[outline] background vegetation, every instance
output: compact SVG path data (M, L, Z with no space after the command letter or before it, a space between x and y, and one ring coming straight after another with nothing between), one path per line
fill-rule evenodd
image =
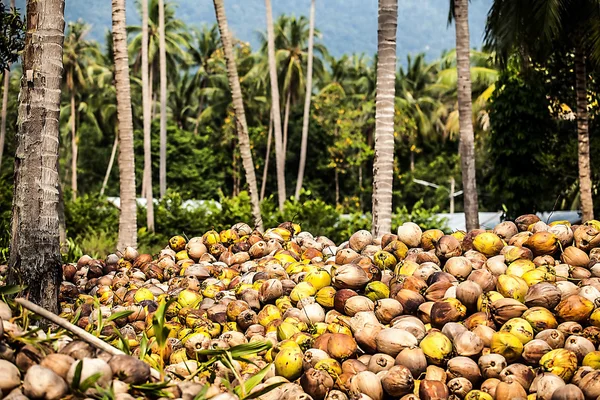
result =
M340 243L351 231L370 226L374 123L375 61L361 53L332 56L321 40L317 40L314 89L310 121L309 146L303 196L299 199L289 198L295 185L300 143L308 25L307 18L285 15L276 20L276 42L282 110L288 93L290 97L286 174L289 199L283 212L276 210L275 156L271 150L263 204L265 226L292 219L311 232L328 236ZM573 55L557 49L543 67L511 59L509 67L501 73L494 54L473 50L471 59L480 211L506 210L508 216L540 210L578 208L577 141L574 118ZM216 26L190 26L180 19L181 10L167 2L166 24L169 67L167 177L169 192L155 207L156 235L143 229L144 209L139 209L140 246L145 251L155 251L172 234L198 235L211 228L220 229L239 221L251 221L250 204L246 192L226 77L225 64ZM111 41L98 42L88 37L89 26L81 21L68 25L65 43L65 68L75 75L76 115L71 115L69 104L71 92L65 83L61 116L62 137L60 167L70 251L102 255L114 249L118 222L117 209L100 194L116 132L115 90L112 80ZM397 208L395 225L410 218L427 227L444 223L433 218L433 213L449 211L448 191L414 184L415 178L446 186L454 177L457 191L461 189L458 157L455 53L451 49L430 63L423 54L408 55L397 70L395 148L394 204ZM259 181L265 165L270 108L265 39L254 48L244 41L236 41L237 61L247 112L253 155ZM136 153L137 193L141 193L143 162L142 114L139 45L139 27L130 26L130 50ZM4 157L0 166L0 248L7 248L12 194L12 157ZM597 71L589 65L591 160L599 158L600 138ZM20 72L17 65L11 77L5 154L14 154L14 140ZM150 2L151 36L150 54L154 93L158 95L158 60L156 22L157 1ZM78 198L71 201L71 118L76 120L79 155L77 166ZM155 106L152 136L154 194L158 195L158 110ZM104 195L118 196L118 167L111 169ZM600 178L600 167L592 162L594 183ZM202 205L194 208L186 205L185 200L203 200ZM462 211L461 197L457 198L456 211Z

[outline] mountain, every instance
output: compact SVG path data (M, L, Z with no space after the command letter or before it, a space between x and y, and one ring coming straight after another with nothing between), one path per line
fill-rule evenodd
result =
M344 53L365 53L370 56L376 52L377 34L377 0L317 0L316 13L316 26L322 33L322 41L333 55L338 56ZM453 48L455 39L453 26L447 26L449 0L399 0L399 7L397 48L400 59L404 60L407 54L425 52L430 60L439 56L443 50ZM226 10L230 28L239 39L250 42L254 49L259 45L258 32L265 30L265 13L263 0L225 0ZM67 0L65 13L67 22L82 19L92 25L91 37L103 42L105 31L111 27L111 0ZM213 4L212 0L171 0L177 4L176 16L191 25L211 24L215 22ZM481 47L486 16L493 0L477 0L470 3L471 46ZM273 11L275 16L282 14L308 15L311 0L273 0ZM129 24L139 24L139 18L134 0L127 0L127 18ZM17 7L24 9L25 0L17 0Z

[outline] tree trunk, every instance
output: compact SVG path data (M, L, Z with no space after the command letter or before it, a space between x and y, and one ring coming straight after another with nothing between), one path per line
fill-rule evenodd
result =
M271 0L265 0L267 24L268 48L269 71L270 77L272 111L273 115L275 139L276 166L277 174L278 200L279 209L283 210L286 197L285 168L285 149L283 145L279 90L275 54L274 33Z
M167 157L166 153L167 141L167 117L166 113L167 93L167 81L166 50L165 27L164 4L164 0L158 0L159 10L159 45L160 91L160 125L159 178L160 196L162 199L165 195L167 187Z
M1 108L0 127L0 170L1 170L6 130L7 107L8 103L8 94L10 82L10 72L9 68L4 70L3 89L2 104Z
M479 228L478 207L478 196L477 191L474 146L474 132L472 118L472 95L470 69L470 40L468 18L468 6L469 0L454 0L455 10L457 69L458 79L457 83L459 114L459 122L460 140L459 149L461 162L465 219L467 231Z
M26 5L27 25L22 64L23 70L19 100L14 177L14 191L11 229L9 282L27 285L25 295L29 300L54 313L58 313L58 293L61 276L61 263L58 208L59 198L59 176L57 168L57 161L59 154L59 119L62 75L63 71L62 50L64 38L64 0L28 0Z
M120 175L120 214L118 244L118 250L123 250L128 246L137 247L137 238L135 176L133 128L128 55L127 48L127 40L125 6L125 0L112 0L112 19L115 65L115 79L119 136L119 155L118 160Z
M111 173L118 145L118 131L115 132L115 137L109 161L105 175L100 192L100 195L103 196L105 191L110 174Z
M200 95L199 102L197 117L197 121L195 123L194 129L194 133L196 136L199 132L199 128L201 115L203 111L204 97L204 95ZM205 80L202 80L202 82L200 86L200 90L204 89L206 86Z
M262 232L263 227L258 194L256 177L249 140L248 129L242 98L242 95L232 43L230 38L223 0L213 0L217 22L219 29L225 57L227 64L227 73L232 95L232 99L236 117L236 124L242 161L246 176L251 201L255 227Z
M338 168L336 165L335 169L335 173L334 177L335 183L335 203L336 207L339 206L340 191L339 184L339 175Z
M378 35L377 85L376 104L375 151L373 178L372 231L375 237L380 237L391 231L393 170L394 146L394 113L396 54L396 38L398 9L397 0L379 0Z
M61 255L68 252L69 246L67 242L66 229L65 207L64 198L64 193L62 189L62 185L59 178L58 186L58 205L57 205L59 225L59 246ZM57 156L56 165L56 169L60 177L60 164L59 159Z
M77 171L78 149L78 144L76 132L76 111L75 96L72 88L71 90L70 102L71 114L71 144L72 148L71 167L71 180L72 196L72 200L75 201L77 197L78 186L77 185Z
M413 150L411 148L410 153L410 171L413 172L415 168L415 155Z
M284 164L285 165L287 153L288 132L289 124L289 119L291 103L291 87L288 87L286 97L286 101L284 113L283 130L283 138L282 140Z
M149 96L151 105L150 118L151 122L153 121L155 112L154 107L154 103L156 99L155 94L153 90L154 84L154 68L152 63L150 63L149 66Z
M303 185L303 180L305 168L307 151L308 135L312 89L313 57L314 37L315 15L315 4L316 0L311 0L309 23L309 32L308 53L306 87L303 120L301 146L300 157L298 174L295 192L295 198L298 199Z
M142 88L144 149L144 167L143 182L144 190L143 194L146 199L146 203L147 219L146 217L147 228L149 232L154 232L154 217L153 200L152 177L151 142L151 99L149 89L148 52L149 33L148 30L148 0L141 0L142 6L142 72Z
M594 219L590 162L590 149L588 123L587 80L585 57L582 47L580 45L576 47L575 54L576 91L577 101L577 121L578 143L578 164L579 174L580 200L582 212L582 219L584 222Z
M267 146L265 158L265 163L263 171L262 181L260 195L260 201L262 202L264 199L266 187L266 182L267 180L269 163L271 147L272 140L273 126L273 114L271 111L268 131Z

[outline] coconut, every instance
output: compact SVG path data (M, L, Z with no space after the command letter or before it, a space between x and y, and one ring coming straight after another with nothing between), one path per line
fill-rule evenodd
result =
M23 393L30 398L36 399L55 400L63 398L68 392L68 387L66 383L61 377L51 370L42 366L34 365L28 369L23 382Z

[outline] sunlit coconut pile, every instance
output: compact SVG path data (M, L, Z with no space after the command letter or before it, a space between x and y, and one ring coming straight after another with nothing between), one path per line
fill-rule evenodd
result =
M140 254L130 247L101 261L84 255L76 265L64 265L60 297L61 316L126 353L116 356L74 339L68 331L34 329L39 321L7 297L0 304L0 388L5 399L58 399L66 396L111 399L139 398L317 400L451 399L484 400L597 400L600 392L600 221L591 221L575 227L563 220L547 224L534 215L525 215L512 222L503 222L490 231L478 230L448 234L434 229L423 231L415 224L407 222L379 240L366 231L358 231L342 244L302 231L298 224L284 223L261 234L243 222L221 232L212 231L190 239L175 235L158 255Z

